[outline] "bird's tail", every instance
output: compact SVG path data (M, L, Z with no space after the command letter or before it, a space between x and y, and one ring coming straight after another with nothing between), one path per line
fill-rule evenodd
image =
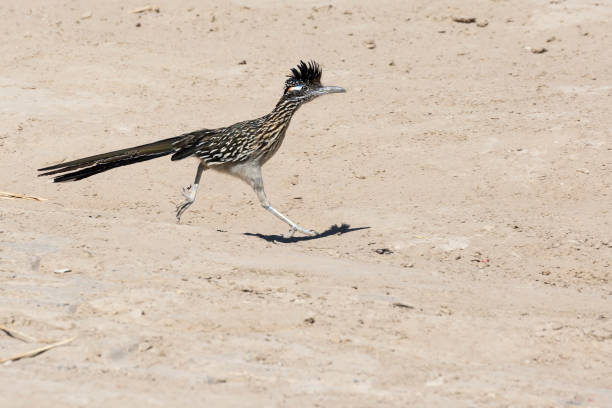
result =
M58 164L42 168L37 170L44 172L38 176L45 176L64 173L53 178L53 182L77 181L111 169L168 155L175 151L174 144L182 138L180 135L176 137L160 140L156 142L88 157Z

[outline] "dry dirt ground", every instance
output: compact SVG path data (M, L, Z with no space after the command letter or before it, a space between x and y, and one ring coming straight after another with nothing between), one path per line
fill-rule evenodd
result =
M192 0L158 1L156 10L131 13L146 1L2 1L0 8L0 190L43 197L49 200L0 199L0 324L38 339L27 343L0 332L0 360L54 341L78 336L71 343L39 355L0 366L0 407L168 407L172 406L331 407L415 406L422 407L612 407L612 204L612 4L608 0L476 1L289 2L274 0L207 3ZM327 232L314 239L282 239L288 228L261 208L249 187L238 180L206 172L196 202L179 226L172 215L182 187L192 182L197 164L191 160L172 162L166 158L111 171L80 182L57 185L36 177L36 169L48 164L161 139L200 128L222 126L268 113L281 94L286 73L301 59L315 59L324 66L323 83L344 86L349 92L317 99L296 113L282 148L264 169L267 191L274 205L307 227ZM473 23L453 21L457 17L477 19Z

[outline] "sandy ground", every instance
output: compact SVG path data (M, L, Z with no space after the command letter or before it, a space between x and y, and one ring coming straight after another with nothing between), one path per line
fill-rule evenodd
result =
M0 368L0 407L312 406L327 407L419 406L436 407L612 407L612 217L611 210L612 178L612 4L608 1L433 1L333 2L236 1L211 5L192 0L158 1L159 12L130 13L147 2L4 0L0 6L0 190L44 197L48 201L0 200L0 323L41 340L29 344L0 333L0 359L44 345L43 340L77 339L36 357L5 364ZM288 227L261 209L249 186L226 176L206 172L197 201L178 226L172 213L182 187L193 181L195 161L171 162L165 158L119 169L76 183L57 185L36 177L36 169L48 164L157 140L200 128L222 126L268 113L280 97L286 73L301 59L315 59L324 66L323 83L346 87L348 93L321 98L302 108L294 118L283 147L264 169L266 189L274 205L308 228L327 231L315 239L283 239ZM476 17L475 23L457 23L453 17Z

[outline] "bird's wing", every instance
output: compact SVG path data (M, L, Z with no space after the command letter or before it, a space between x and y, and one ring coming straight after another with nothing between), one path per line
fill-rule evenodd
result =
M192 134L183 135L188 136L179 143L175 145L178 150L172 156L171 160L179 160L191 156L197 157L205 161L207 165L212 166L230 162L238 162L248 159L249 155L252 151L251 146L255 139L257 128L255 120L236 123L231 126L217 129L207 130L203 133L193 132L193 137L188 137Z

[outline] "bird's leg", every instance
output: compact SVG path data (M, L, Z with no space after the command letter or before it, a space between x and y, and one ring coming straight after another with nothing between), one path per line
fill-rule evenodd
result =
M271 205L265 193L263 186L263 181L260 174L258 179L251 183L254 190L257 195L260 202L264 209L265 209L286 223L291 226L289 236L292 237L296 231L298 231L306 235L313 236L319 234L315 231L311 230L301 227L286 216L281 213L273 207Z
M200 162L198 166L196 175L195 180L193 186L183 188L183 194L186 200L177 206L176 211L177 223L180 223L180 219L182 215L189 207L195 200L197 190L200 179L203 172L205 168L204 162Z
M315 231L303 228L284 215L274 208L269 204L263 204L262 202L262 206L267 210L286 223L291 226L289 233L289 237L292 237L296 231L298 231L306 235L313 236L319 234Z

